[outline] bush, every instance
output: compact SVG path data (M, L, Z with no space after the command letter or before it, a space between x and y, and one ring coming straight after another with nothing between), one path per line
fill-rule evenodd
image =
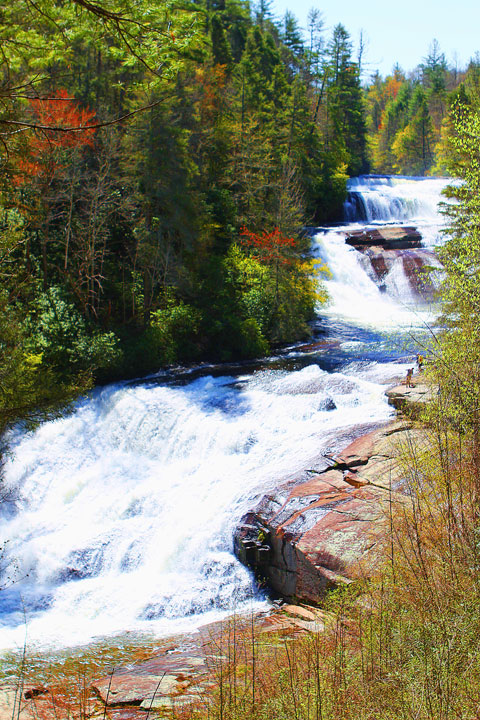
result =
M42 361L53 367L59 372L67 375L85 371L95 374L106 371L119 363L121 356L116 336L111 332L103 333L88 327L86 322L73 304L64 298L60 289L56 287L51 287L39 296L26 322L26 335L25 348L28 353L42 356Z

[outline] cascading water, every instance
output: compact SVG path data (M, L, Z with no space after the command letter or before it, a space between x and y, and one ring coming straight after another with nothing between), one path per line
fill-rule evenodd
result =
M433 315L415 292L405 272L405 256L417 254L418 262L441 268L431 249L442 243L443 217L439 209L442 191L450 181L444 178L421 178L362 176L348 181L348 196L344 208L344 215L348 223L336 229L325 229L314 235L312 252L326 263L332 275L326 281L331 301L326 313L332 317L341 317L362 325L388 328L409 327L418 327L431 320ZM346 235L365 228L375 229L380 225L394 228L407 224L415 227L421 235L424 250L399 252L391 258L391 265L380 283L373 270L368 256L356 250L345 242Z
M365 427L385 422L392 414L384 396L385 383L408 366L387 362L403 353L386 350L385 338L377 332L385 326L406 325L415 317L386 291L382 293L359 253L346 245L345 228L318 233L313 243L315 252L327 261L333 276L327 283L332 300L328 313L330 348L302 354L296 347L283 359L247 375L197 378L187 384L146 382L105 387L79 403L72 415L43 425L34 432L14 431L9 439L11 451L4 469L10 500L2 505L2 536L10 541L4 564L11 560L16 582L0 593L0 646L22 646L26 624L28 644L63 646L84 643L94 637L119 634L128 631L170 634L199 624L228 611L265 602L256 595L249 574L232 555L232 535L240 516L282 480L315 465L323 454L337 449ZM445 181L402 181L402 196L420 194L435 183L437 199ZM399 182L384 181L392 195ZM361 178L355 192L370 183ZM344 319L338 334L334 326L338 319ZM345 325L345 318L353 318L355 325Z
M408 222L414 222L424 224L432 223L438 225L439 210L438 205L441 193L448 181L444 178L440 178L376 176L361 176L347 180L347 190L348 194L344 209L344 218L346 222L393 222L397 223Z
M0 594L5 624L15 626L21 623L20 594L27 610L29 639L63 643L79 642L101 634L153 629L173 632L203 612L240 607L253 594L249 573L231 556L232 537L236 522L271 485L314 462L341 431L351 425L384 421L391 413L382 399L383 387L377 383L323 370L313 365L295 372L265 370L242 378L201 378L183 387L146 385L111 387L98 391L70 417L46 424L32 434L18 436L13 442L14 455L5 467L8 486L17 490L14 516L4 524L4 534L12 539L8 553L18 561L23 582ZM2 641L21 640L18 630L3 628Z

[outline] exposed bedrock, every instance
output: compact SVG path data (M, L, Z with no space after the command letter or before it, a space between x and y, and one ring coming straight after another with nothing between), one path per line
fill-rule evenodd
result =
M346 236L346 242L362 253L366 270L380 287L394 295L403 292L402 284L405 278L413 295L428 301L432 299L435 289L435 277L428 272L427 268L438 267L438 260L432 250L421 248L421 234L413 227L387 227L355 231Z
M394 294L397 280L396 272L400 264L402 272L399 278L400 282L402 275L407 281L412 294L426 300L431 300L436 290L435 277L431 275L427 268L438 267L438 261L434 252L426 249L410 250L384 250L380 248L372 247L363 251L365 259L369 264L370 273L379 285ZM397 288L401 292L401 287Z
M405 420L397 420L383 428L364 435L349 445L341 454L334 458L330 468L294 485L281 486L276 492L264 497L256 508L244 516L235 534L235 551L240 560L254 572L258 581L286 599L295 602L317 603L328 588L350 582L371 572L381 557L383 543L390 525L391 513L405 502L402 448L423 442L424 432Z
M384 226L376 228L367 228L360 230L351 231L346 236L346 243L354 247L359 250L373 246L388 250L412 249L421 247L422 237L419 231L414 226Z

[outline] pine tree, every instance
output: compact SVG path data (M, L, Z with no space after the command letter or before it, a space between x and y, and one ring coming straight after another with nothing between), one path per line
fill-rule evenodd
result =
M330 130L329 135L329 146L333 151L347 166L350 174L358 174L367 170L365 113L363 95L360 83L358 64L353 61L350 37L343 25L339 24L335 27L332 38L328 45L326 55L326 70L328 74L328 84L327 95Z

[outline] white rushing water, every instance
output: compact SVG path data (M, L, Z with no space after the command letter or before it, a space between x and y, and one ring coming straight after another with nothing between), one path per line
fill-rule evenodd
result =
M201 378L184 387L153 386L109 387L99 391L70 417L47 423L34 433L18 437L5 471L8 486L17 489L16 513L3 527L4 536L11 538L9 553L18 560L20 576L29 576L12 590L25 596L28 642L70 644L126 630L172 632L199 620L199 613L241 608L252 592L251 577L232 555L232 536L237 521L259 496L283 478L314 462L321 452L330 447L341 429L362 423L383 421L391 415L379 383L338 373L328 373L313 365L296 372L263 370L234 383L232 378ZM22 642L21 611L7 616L0 637L4 646Z
M367 424L384 422L393 414L384 397L385 384L396 373L404 373L407 366L373 362L345 363L342 372L325 372L313 358L311 366L292 370L263 370L241 377L203 377L183 386L148 383L105 387L78 404L72 415L43 425L34 432L13 434L5 471L6 484L13 499L1 506L2 537L9 539L7 557L16 563L15 584L0 593L0 648L22 646L26 627L28 645L68 646L129 631L169 634L194 626L225 613L260 604L249 574L232 555L232 535L241 516L282 480L314 465L323 453L338 449L337 444ZM347 318L363 328L406 327L417 320L401 271L386 280L386 292L381 292L358 252L347 246L339 229L317 234L313 249L327 261L333 276L327 283L332 300L327 313L333 318ZM384 182L363 179L351 183L376 221L415 219L423 221L430 242L437 238L441 220L435 209L444 180ZM354 357L365 346L356 337L343 344L343 351Z
M433 321L434 311L418 300L405 273L402 258L398 257L380 286L364 254L347 245L344 238L348 233L368 227L383 225L408 225L417 228L422 237L422 247L432 249L443 242L444 219L439 204L445 201L441 194L450 181L444 178L401 178L364 176L351 179L348 183L349 196L345 205L345 218L352 222L340 228L321 231L313 239L313 253L326 263L332 275L325 280L330 298L329 308L321 311L331 317L340 317L367 327L392 328L417 328ZM440 266L433 256L429 264Z
M382 222L408 223L426 225L437 225L439 220L439 200L446 201L440 197L442 191L451 179L439 178L375 176L362 176L355 178L351 178L347 183L347 190L349 194L344 208L345 220L349 222L361 221L365 223Z

